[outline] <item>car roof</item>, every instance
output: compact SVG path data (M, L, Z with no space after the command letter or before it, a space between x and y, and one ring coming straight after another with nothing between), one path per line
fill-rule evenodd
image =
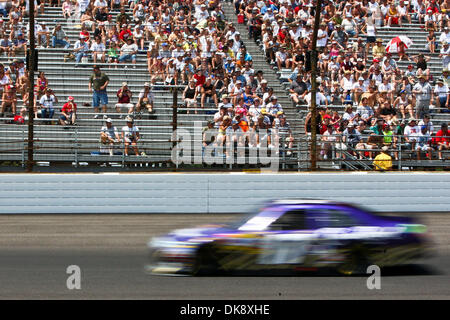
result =
M270 201L269 204L276 205L291 205L310 204L342 204L340 203L335 201L319 199L300 198L294 199L296 198L293 198L289 199L279 199Z

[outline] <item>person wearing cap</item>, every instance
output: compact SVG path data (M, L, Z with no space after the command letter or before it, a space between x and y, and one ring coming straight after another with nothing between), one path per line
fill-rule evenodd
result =
M347 42L349 38L349 36L344 30L341 24L336 24L335 29L331 34L329 39L331 40L329 41L336 41L338 47L339 47L342 49ZM305 36L306 35L302 34L302 38L305 38Z
M399 13L396 6L394 2L391 2L388 9L386 18L387 20L387 25L388 27L392 27L392 25L397 25L401 26L401 22L400 18Z
M345 15L345 19L343 20L341 24L345 32L351 37L358 37L358 27L356 23L353 18L352 14L350 13L349 13Z
M128 156L128 150L131 145L132 150L134 151L136 156L139 156L139 151L137 145L138 140L139 142L140 136L139 129L138 127L134 125L134 121L132 117L127 115L126 120L126 126L122 127L122 135L121 137L124 142L124 152L125 156Z
M444 83L443 79L438 79L436 82L435 88L434 89L431 93L431 98L430 103L442 109L446 110L449 108L450 96L449 87Z
M136 60L138 49L138 48L137 44L133 41L132 37L130 37L126 39L126 43L121 46L120 52L119 63L123 63L131 60L132 64L136 64Z
M378 154L375 158L373 162L374 169L378 171L387 171L391 170L393 166L392 162L392 158L388 153L389 147L387 146L383 146L382 149L381 153Z
M70 45L69 40L69 39L66 33L62 28L60 23L58 23L53 29L51 33L52 36L51 41L52 43L52 47L55 48L60 45L64 47L64 49L68 49Z
M41 23L36 26L36 35L38 42L38 47L43 47L42 44L45 43L45 45L48 47L46 48L50 47L50 33L51 35L50 29L46 25L45 21L42 21Z
M0 41L0 53L2 53L2 52L9 57L11 57L13 52L12 49L12 43L9 39L8 35L6 32L3 34L3 38Z
M58 101L57 97L55 96L53 92L50 88L46 88L45 91L44 95L40 98L39 103L41 110L40 108L40 113L42 118L51 119L53 118L54 112L54 103L57 103Z
M357 80L353 85L352 91L354 99L354 101L359 102L363 93L367 91L367 86L365 83L365 79L361 76L359 76Z
M112 125L112 120L108 117L105 122L105 125L101 128L100 133L100 142L104 145L109 145L109 152L110 156L114 156L114 144L119 143L121 140L118 131L116 127Z
M17 38L12 41L12 49L11 47L12 55L14 56L18 54L25 54L27 47L27 40L26 40L23 32L21 31L20 30L17 34Z
M117 92L118 101L116 105L115 104L116 111L120 116L118 117L122 118L121 112L121 108L128 108L128 114L132 114L134 106L131 102L132 97L132 93L128 87L128 86L127 82L123 82L121 87Z
M89 45L87 41L85 41L85 39L80 37L79 40L76 41L74 45L73 53L75 54L75 58L76 64L75 62L75 67L78 67L78 65L83 57L87 57L89 53Z
M417 155L417 159L421 161L421 156L422 152L428 153L427 154L427 158L431 161L432 151L431 143L432 139L429 131L428 126L424 125L423 126L419 126L420 130L415 147L415 150Z
M415 95L416 98L415 115L416 118L422 118L424 115L429 113L429 107L432 95L432 88L428 81L426 76L422 74L419 77L419 81L414 86L412 91Z
M378 38L377 37L376 42L372 49L372 53L374 57L380 60L383 58L386 53L386 49L383 45L382 42L384 41L380 38Z
M415 150L415 145L418 139L419 134L421 130L417 123L416 119L412 118L410 118L407 125L404 129L403 135L406 143L406 146L412 150Z
M16 88L14 84L9 84L4 87L4 91L2 96L1 111L0 110L1 116L3 116L7 107L10 107L13 117L16 115L17 98L16 95Z
M141 114L141 109L143 108L147 109L147 110L149 114L153 114L154 112L153 108L154 104L154 94L150 86L149 82L144 83L144 87L140 92L138 97L138 101L136 105L136 111Z
M442 42L447 41L445 42L450 42L450 30L448 26L445 26L442 31L439 37L438 41L442 43Z
M448 124L444 121L441 125L441 129L436 133L436 137L433 139L433 143L437 146L438 150L438 154L439 160L444 160L447 158L443 158L443 156L442 151L446 150L450 150L450 132L448 129Z
M272 121L275 118L278 112L283 112L283 108L282 107L278 102L278 100L276 96L274 95L272 95L270 99L270 103L266 104L266 110L268 114Z
M77 106L72 96L69 96L67 101L63 106L61 110L61 114L59 119L60 125L64 126L65 125L75 125L76 123L76 116Z
M130 21L132 20L130 16L126 13L125 7L126 6L122 5L120 7L120 12L116 17L116 23L119 29L123 24L127 25L132 22Z
M448 41L446 40L445 39L442 43L442 46L440 50L439 56L442 60L442 68L448 68L450 61L450 46Z
M110 80L108 76L103 72L102 72L98 66L94 66L93 73L90 78L88 86L89 88L89 92L93 92L93 105L95 114L93 119L97 119L99 110L100 104L102 105L102 110L105 114L107 111L108 98L107 91L107 87Z
M425 16L424 17L425 28L426 30L433 29L437 30L437 14L434 14L432 9L429 7L426 12Z

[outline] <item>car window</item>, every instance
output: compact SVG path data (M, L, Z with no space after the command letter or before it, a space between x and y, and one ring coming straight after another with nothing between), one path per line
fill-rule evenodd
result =
M268 230L300 230L305 229L305 214L304 210L290 210L285 213L281 216L269 226Z
M348 212L342 211L334 209L309 209L307 215L307 225L311 228L317 229L318 228L323 228L327 227L334 228L350 227L355 226L361 224Z

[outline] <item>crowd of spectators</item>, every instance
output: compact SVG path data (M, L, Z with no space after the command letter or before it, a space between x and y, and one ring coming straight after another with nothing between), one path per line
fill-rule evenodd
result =
M433 128L425 124L431 113L450 113L449 71L450 53L450 33L449 29L450 1L421 0L405 1L368 0L358 1L323 0L316 45L318 68L316 103L321 108L317 119L317 132L322 135L321 157L326 160L331 154L332 144L342 149L349 147L360 151L348 151L358 158L372 158L376 154L369 151L388 145L391 150L397 148L396 134L402 136L402 142L414 151L424 151L430 157L427 147L415 142L425 140L428 147L445 148L432 139L416 138L422 135L434 135ZM311 104L311 83L312 39L316 2L312 0L260 0L235 0L234 4L239 23L247 24L249 37L260 44L268 62L276 70L290 71L288 90L293 103L298 106ZM394 54L385 48L389 39L382 39L378 34L380 30L394 30L414 21L419 21L420 27L428 32L427 42L417 55L411 55L403 42ZM442 62L442 75L433 78L429 66L431 55L437 53ZM304 128L306 135L311 133L311 113L306 115ZM408 61L408 70L402 70L399 66L400 61ZM343 106L345 110L343 114L336 111ZM343 141L337 141L335 135L341 135ZM418 124L408 130L413 123ZM395 159L399 155L393 151Z
M226 21L221 1L191 0L132 1L116 0L53 0L48 3L38 2L36 15L43 13L48 5L61 7L63 17L81 24L78 39L71 44L64 22L49 28L42 19L36 25L37 47L58 47L67 51L66 59L74 59L76 68L87 59L105 68L135 67L136 63L146 63L150 77L138 95L124 82L117 93L116 113L139 117L143 111L154 112L152 86L157 82L173 85L184 85L183 100L189 114L216 109L211 125L221 132L275 129L286 132L288 145L292 146L294 138L283 109L261 70L254 70L253 59L242 39L248 36L261 45L268 62L273 68L290 70L288 90L294 105L310 105L312 34L316 4L314 0L234 0L238 22L248 26L248 34L241 35L232 23ZM404 135L404 139L411 147L426 151L419 143L407 136L410 125L416 122L419 129L413 126L412 133L434 135L433 128L425 124L431 112L450 112L450 77L448 73L450 58L450 0L418 0L408 1L366 0L358 1L324 0L317 42L318 58L318 91L316 99L321 111L317 121L319 134L323 135L322 159L328 157L335 134L342 134L345 143L351 143L356 148L369 150L383 143L395 149L396 137L383 136L382 140L355 138L354 132L382 135L386 132ZM22 20L27 14L28 2L13 1L11 6L0 3L0 13L10 18L6 21L0 20L0 53L14 59L18 52L26 50L27 29ZM17 108L17 92L26 106L29 83L23 61L17 58L8 66L0 66L0 83L3 89L1 113L10 108L14 115L24 115L26 107ZM403 45L395 55L387 51L378 33L381 28L389 30L417 20L429 34L422 54L411 55ZM97 67L89 81L95 118L108 111L108 75ZM41 71L36 88L36 116L52 119L58 98ZM77 109L73 98L69 98L61 110L60 125L75 124ZM442 76L433 77L429 67L430 56L438 52L442 63ZM357 157L375 157L370 151L351 152ZM305 133L311 132L311 114L305 117ZM399 69L399 61L410 61L407 71ZM345 106L343 114L334 106Z

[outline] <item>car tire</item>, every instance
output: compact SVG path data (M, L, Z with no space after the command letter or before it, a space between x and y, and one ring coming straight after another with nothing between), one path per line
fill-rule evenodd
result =
M343 263L337 267L337 271L339 274L348 276L366 274L367 268L370 264L366 248L356 245L349 249L346 255L345 259Z
M195 276L207 275L211 275L217 272L219 266L217 260L214 256L214 246L210 244L204 245L199 248L196 255L193 263L192 270L191 274Z

